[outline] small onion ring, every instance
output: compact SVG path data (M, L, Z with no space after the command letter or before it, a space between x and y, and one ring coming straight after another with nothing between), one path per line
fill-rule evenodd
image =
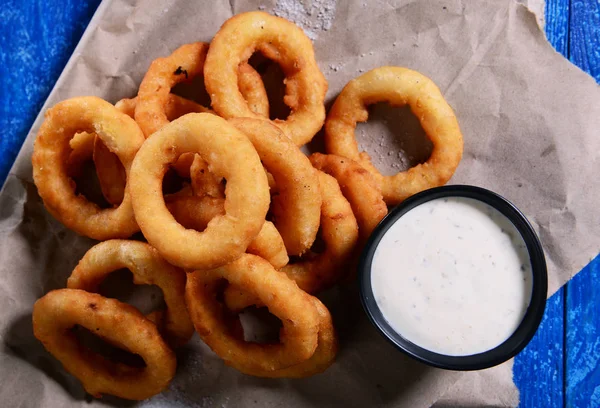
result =
M137 105L135 109L135 118L147 138L170 121L167 114L167 106L169 102L174 100L170 95L171 90L176 84L188 81L197 76L202 74L204 67L209 44L200 42L183 45L174 51L170 56L153 60L140 85L137 98ZM268 98L260 76L250 65L239 70L238 82L241 88L246 92L245 96L258 116L268 117L269 113ZM203 108L205 112L210 112L208 108Z
M127 187L122 203L116 208L102 210L82 196L75 195L74 182L68 175L67 165L71 149L69 143L74 134L81 132L94 133L119 157L128 178L131 164L144 139L143 135L135 121L109 103L97 97L77 97L59 103L47 111L45 119L40 128L34 144L32 159L34 181L48 211L67 227L82 235L99 240L115 238L126 238L139 230L133 212L130 195Z
M297 263L289 264L280 270L297 282L300 288L309 293L316 293L331 287L348 273L347 263L356 247L358 239L358 225L349 203L344 197L336 180L332 177L319 171L319 181L323 199L321 211L321 236L325 244L325 251L321 253Z
M309 158L314 167L334 177L338 182L342 193L349 202L358 223L360 236L363 243L368 239L372 232L378 224L387 214L388 210L383 198L381 191L374 177L364 168L356 162L350 159L334 155L326 155L319 153L314 153Z
M186 289L186 302L194 325L202 340L229 365L241 371L249 374L256 370L265 371L272 371L288 367L305 361L313 355L318 344L319 317L311 299L291 280L274 269L268 262L257 256L245 254L233 262L215 269L188 274ZM226 309L217 299L218 283L225 279L231 284L242 286L255 295L283 324L280 334L280 344L259 344L245 341L241 338L232 334L231 328L238 319L228 315Z
M53 356L59 360L67 371L79 379L87 392L96 397L107 394L133 400L141 400L146 399L165 390L175 374L177 358L161 337L155 325L132 306L78 289L61 289L49 292L35 303L33 309L33 330L35 336ZM134 368L121 363L112 362L82 346L70 329L76 325L80 325L110 343L132 353L140 355L146 364L146 368Z
M415 71L405 68L388 66L374 69L354 79L347 84L337 98L328 115L325 125L325 143L327 152L355 160L372 173L380 184L385 202L390 205L398 204L410 196L423 190L445 184L453 175L462 157L463 147L463 138L455 115L438 88L429 78ZM395 106L409 105L413 113L419 120L427 136L433 142L433 148L430 158L425 162L405 171L392 176L383 176L372 163L368 153L359 151L354 134L357 122L362 122L368 119L367 105L385 101Z
M317 297L310 296L316 307L320 318L318 338L318 346L311 358L299 364L283 369L272 371L263 371L255 370L249 374L259 377L274 378L305 378L325 371L334 362L338 349L338 339L329 310L325 306ZM253 305L262 306L252 295L243 290L244 297L235 297L236 301L241 299L245 302L230 305L226 297L224 301L228 309L237 314L247 307Z
M191 113L180 118L163 127L145 142L137 154L131 167L131 182L129 186L136 218L145 237L168 262L186 269L211 269L232 261L245 252L248 246L260 231L265 220L270 200L267 178L257 153L248 138L225 120L215 115L204 113ZM198 153L207 162L212 173L227 180L225 204L225 214L214 217L203 232L186 229L176 221L167 208L162 193L162 180L170 164L175 162L180 155L189 152Z
M97 293L100 284L110 273L125 268L132 272L134 285L156 285L162 290L166 306L166 310L163 314L159 328L166 341L173 347L178 347L188 342L193 333L194 329L189 317L183 297L185 290L186 275L184 271L166 262L153 247L146 243L137 241L117 240L108 240L100 243L88 250L73 271L67 282L67 287L71 289L78 289Z
M265 57L278 63L286 75L286 94L283 101L292 111L287 119L274 121L292 141L298 145L303 145L309 142L322 126L325 118L324 98L327 91L327 83L316 62L312 43L301 28L286 20L263 12L247 12L236 15L225 22L214 37L209 48L204 69L206 88L211 97L213 109L220 115L228 119L236 117L260 118L245 101L238 85L239 65L245 63L255 51L261 52Z
M271 210L274 223L283 239L289 255L300 255L308 250L314 242L319 226L322 200L317 172L312 166L305 154L293 143L274 125L265 120L246 118L235 118L228 121L248 137L254 146L266 170L273 176L277 191L272 198Z
M224 199L209 197L200 197L192 195L193 196L187 196L165 197L167 207L177 222L186 228L201 231L205 229L212 218L224 214ZM265 221L258 235L249 245L246 251L247 253L257 255L271 263L276 270L288 264L289 258L283 240L274 224L268 221Z

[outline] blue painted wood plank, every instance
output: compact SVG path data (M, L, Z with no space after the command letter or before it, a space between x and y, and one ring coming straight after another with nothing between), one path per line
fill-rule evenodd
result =
M599 288L600 278L600 254L571 281L566 292L566 304L567 308L566 321L566 342L565 346L566 356L566 393L567 407L600 407L600 292Z
M513 378L520 391L520 408L536 408L540 407L557 408L563 407L565 375L564 366L564 336L565 332L564 321L565 306L564 301L565 288L561 288L558 292L549 299L543 320L535 336L530 343L515 359ZM569 20L570 0L547 0L546 7L546 36L555 49L564 56L568 58Z
M600 407L600 401L600 270L600 256L598 256L570 282L565 292L566 306L566 341L565 345L566 361L565 377L566 381L566 407ZM596 0L571 0L569 47L569 57L572 62L587 72L600 82L600 3Z
M546 24L545 27L546 36L555 49L564 56L568 58L569 23L570 13L570 0L547 0L546 4L545 17Z
M570 29L570 35L569 44L571 61L594 77L600 83L600 1L596 0L571 0Z
M557 291L548 301L544 317L536 334L530 343L516 358L513 373L513 378L520 391L520 407L525 408L563 408L563 390L564 382L563 355L564 349L563 345L564 333L563 315L564 307L564 287Z
M0 59L0 133L0 187L4 182L7 174L35 118L70 56L98 5L100 0L23 1L19 0L0 0L0 42L1 46Z

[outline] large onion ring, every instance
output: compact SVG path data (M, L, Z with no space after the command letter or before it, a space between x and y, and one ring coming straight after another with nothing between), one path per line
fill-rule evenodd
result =
M325 244L325 251L303 260L297 263L289 264L280 270L285 273L292 279L296 281L299 287L309 293L316 293L329 288L348 273L347 262L356 247L358 239L358 225L350 205L344 197L336 180L332 177L322 172L318 172L320 187L323 199L321 210L321 236Z
M47 111L46 117L39 130L34 146L32 160L34 181L48 211L66 226L78 233L94 239L103 240L114 238L126 238L139 230L133 212L130 195L127 188L122 202L117 208L101 210L98 206L90 202L85 197L75 195L74 184L67 171L67 165L71 149L69 143L75 134L80 132L95 133L110 150L116 153L123 166L128 177L131 164L144 139L142 132L133 119L116 109L112 104L95 97L78 97L61 102Z
M299 27L284 19L261 12L247 12L236 15L225 22L212 40L204 68L206 88L210 95L213 109L220 115L226 118L241 117L260 118L245 101L238 85L239 65L245 63L255 51L259 51L266 57L278 63L286 75L286 94L283 101L292 111L287 119L274 121L295 144L302 145L308 143L321 128L325 117L324 99L327 89L327 83L316 62L311 41Z
M330 111L325 126L325 142L327 152L350 158L358 162L375 176L381 186L384 199L387 204L394 205L416 193L432 187L443 185L451 178L461 159L463 148L463 140L456 117L436 85L427 77L415 71L399 67L381 67L372 70L350 81L341 92ZM426 162L392 176L384 176L375 168L366 152L359 152L354 133L357 122L362 122L368 119L367 105L383 101L398 106L409 105L413 113L419 120L427 136L433 142L433 149L430 157Z
M267 178L257 153L246 136L222 118L206 113L190 113L165 126L145 142L137 154L131 167L130 188L135 216L146 239L170 263L188 269L211 269L232 261L241 255L260 231L265 220L270 200ZM170 164L175 162L180 155L189 152L198 153L207 162L212 173L227 180L225 204L225 214L214 217L203 232L186 229L175 220L167 208L162 193L162 180Z
M224 200L210 197L200 197L193 195L188 196L179 196L166 198L167 207L178 223L189 229L194 229L198 231L204 230L210 221L216 216L224 214ZM289 258L283 240L274 224L266 220L258 235L248 246L246 252L252 254L259 256L272 264L274 268L278 269L288 264Z
M314 153L309 158L314 167L334 177L338 182L342 193L349 202L357 221L362 243L366 241L380 221L387 215L388 211L387 207L383 199L381 191L375 179L367 170L351 159L334 155L326 155L319 153Z
M309 249L313 243L318 232L322 201L317 173L304 153L295 145L274 125L264 120L245 118L235 118L228 121L244 133L253 144L265 168L273 177L276 185L277 191L272 198L271 210L274 223L283 239L289 255L300 255Z
M45 348L62 363L65 369L80 380L86 391L96 397L106 394L134 400L143 400L161 392L166 388L175 374L176 366L176 356L163 340L154 324L133 307L121 302L77 289L61 289L50 292L36 302L33 308L33 329L35 337L42 342ZM80 325L106 341L130 352L141 356L146 364L145 368L135 368L119 363L112 362L80 345L74 334L69 331L76 325Z
M173 99L170 95L171 90L176 84L190 80L195 77L202 74L209 45L206 43L199 42L183 45L174 51L170 56L153 60L140 85L137 98L137 105L135 109L135 117L147 138L169 122L166 106ZM239 70L236 64L236 69L239 75L236 87L240 84L240 88L244 90L248 103L257 116L268 117L269 113L268 97L260 76L251 66L245 66Z
M185 344L192 336L194 329L189 317L183 297L185 289L186 275L184 271L166 262L150 244L137 241L117 240L109 240L98 244L89 249L73 271L67 282L67 287L71 289L79 289L91 292L97 292L101 283L111 272L124 268L130 270L133 276L133 282L138 285L156 285L162 290L166 307L159 329L162 335L171 346L175 347Z
M199 271L189 274L186 286L186 301L191 318L197 331L204 342L229 365L247 374L252 374L255 370L271 371L289 367L307 360L313 355L318 344L319 317L311 298L301 291L294 282L273 268L268 262L257 256L245 254L233 262L213 270ZM260 344L248 342L233 334L231 328L236 320L235 316L228 315L225 308L217 299L218 283L225 279L231 284L241 286L256 296L283 324L280 334L280 344Z

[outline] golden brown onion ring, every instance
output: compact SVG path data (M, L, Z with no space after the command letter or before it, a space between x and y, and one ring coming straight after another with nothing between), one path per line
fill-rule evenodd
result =
M77 289L61 289L50 292L36 302L33 308L33 330L35 336L53 356L59 360L67 371L79 379L87 392L96 397L107 394L133 400L144 400L166 389L175 374L176 366L176 356L163 340L154 324L133 307L121 302ZM104 340L131 353L138 354L147 365L143 368L136 368L120 363L110 361L98 354L82 346L71 330L76 325L80 325Z
M143 79L139 89L135 111L135 117L147 138L169 122L167 111L169 101L176 101L170 95L171 90L176 84L189 81L193 78L202 74L209 44L199 42L183 45L174 51L170 56L154 60L151 64ZM236 87L240 84L240 88L246 92L245 96L258 116L268 117L269 113L268 98L260 76L250 65L238 70L238 81ZM205 112L209 112L209 108L203 108Z
M368 239L374 229L388 212L387 207L383 199L381 191L374 177L365 169L356 162L350 159L334 155L326 155L319 153L314 153L309 158L314 167L334 177L338 182L342 193L349 202L358 223L360 236L363 243Z
M336 180L332 177L319 171L319 177L320 187L323 199L321 210L321 226L320 235L325 244L325 251L318 254L311 253L299 262L289 264L280 270L287 274L291 279L295 280L300 288L309 293L317 293L331 287L349 272L348 262L357 245L358 237L358 225L349 203L344 197Z
M186 301L191 318L197 331L204 342L229 365L247 374L251 374L256 371L272 371L292 366L307 360L312 357L318 344L319 316L313 302L294 282L273 268L268 262L257 256L245 254L233 262L215 269L188 274L188 280L186 286ZM256 296L259 301L268 308L270 312L281 320L283 326L280 333L280 342L275 344L261 344L248 342L231 332L238 317L229 314L224 307L217 299L219 284L224 279L231 284L241 286Z
M398 204L410 196L423 190L445 184L453 175L461 159L463 150L463 138L455 115L438 88L428 77L406 68L388 66L374 69L354 79L347 84L337 98L328 115L325 125L325 142L327 152L349 158L358 162L375 176L382 189L383 196L386 203L392 205ZM427 161L408 170L392 176L383 176L372 163L368 153L359 151L354 134L357 122L365 122L368 118L368 105L384 101L396 106L409 105L413 113L419 120L427 136L433 144L432 154Z
M211 269L232 261L245 252L248 246L261 230L270 202L267 178L256 150L246 136L222 118L206 113L191 113L180 118L163 127L145 142L137 154L132 165L129 186L136 218L145 237L168 262L186 269ZM225 214L214 217L203 232L187 229L177 222L167 208L162 193L162 180L170 164L174 163L181 155L189 152L198 153L207 163L212 173L227 180L225 204Z
M315 240L319 227L322 200L319 188L319 181L317 173L304 153L294 144L274 125L265 120L246 118L235 118L228 121L244 133L250 139L267 171L273 176L277 191L272 198L271 210L273 221L285 243L289 255L301 255L309 249Z
M66 226L78 233L94 239L103 240L114 238L126 238L139 230L133 212L130 195L126 189L123 201L117 208L102 209L82 196L75 194L74 184L67 171L68 161L71 150L69 142L75 134L80 132L95 133L111 151L116 153L123 166L128 177L131 164L144 139L143 134L133 119L116 109L112 104L95 97L78 97L61 102L47 111L45 119L40 128L35 142L32 160L34 181L48 211Z
M243 117L260 118L251 108L245 100L238 83L239 71L238 66L245 63L256 50L280 65L286 76L286 94L283 101L292 111L287 119L274 121L292 141L298 145L303 145L309 142L323 125L325 114L324 100L327 89L327 83L316 62L312 43L301 28L286 20L263 12L247 12L236 15L225 22L214 37L209 48L204 69L206 89L211 96L213 110L225 118Z
M67 282L67 287L71 289L79 289L91 292L97 292L101 283L110 273L122 268L126 268L132 272L134 285L157 285L162 291L167 310L163 314L159 328L166 341L175 348L188 342L194 331L183 299L185 288L186 276L184 271L166 262L150 244L137 241L117 240L109 240L98 244L89 249L73 271Z

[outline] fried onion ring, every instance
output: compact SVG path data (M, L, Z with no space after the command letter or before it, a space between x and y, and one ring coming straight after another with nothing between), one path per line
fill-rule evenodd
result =
M347 263L357 244L358 238L358 225L349 203L344 197L336 180L332 177L320 171L318 173L321 192L323 198L321 210L321 229L320 234L325 244L325 251L318 254L309 253L307 257L299 262L289 264L280 270L287 274L291 279L295 280L300 288L309 293L317 293L329 288L348 273Z
M463 150L463 138L455 115L438 88L429 78L417 72L405 68L388 66L374 69L354 79L347 84L337 98L328 115L325 125L325 143L327 152L355 160L372 173L380 184L385 202L390 205L398 204L410 196L423 190L445 184L453 175L461 159ZM354 134L357 122L365 122L368 118L368 105L384 101L396 106L409 105L413 113L419 120L427 136L433 144L432 154L427 161L408 170L392 176L383 176L372 163L368 153L359 151Z
M273 176L277 191L272 198L271 210L274 223L283 238L289 255L300 255L307 251L313 243L318 232L322 201L317 173L304 153L295 145L274 125L265 120L245 118L235 118L228 121L247 135L257 151L260 158L267 171Z
M140 85L135 112L135 117L147 138L172 120L167 116L168 104L181 101L171 96L171 90L176 84L189 81L193 78L202 74L209 44L198 42L183 45L174 51L170 56L154 60L151 64ZM246 64L238 69L238 80L235 84L245 91L244 96L257 116L268 117L269 113L268 97L260 76L253 68ZM210 112L210 109L202 107L204 112Z
M283 102L292 110L287 119L274 121L292 141L298 145L303 145L309 142L323 125L325 114L324 100L327 89L327 83L316 62L312 43L301 28L286 20L263 12L247 12L236 15L225 22L214 37L209 48L204 69L206 88L211 97L213 109L220 115L226 118L243 117L260 118L245 101L238 82L240 64L246 63L255 51L261 52L265 57L278 63L286 75L286 94Z
M361 240L364 243L381 220L389 212L383 199L381 191L375 179L367 170L351 159L334 155L326 155L319 153L314 153L309 158L314 167L334 177L338 182L341 190L344 196L349 202L357 221Z
M186 286L186 301L191 318L197 331L204 342L229 365L248 375L256 371L273 371L292 366L307 360L314 354L318 344L319 316L311 299L291 280L274 269L268 262L257 256L245 254L232 263L207 271L199 271L189 274ZM229 315L224 307L217 299L219 284L223 279L232 284L242 286L252 293L268 308L270 312L281 320L283 326L280 332L280 343L272 344L259 344L245 341L231 332L237 317Z
M95 97L77 97L59 103L47 111L45 119L40 128L34 144L32 159L34 181L48 211L67 227L82 235L99 240L115 238L126 238L139 230L133 212L130 195L127 188L122 203L116 208L102 209L82 196L76 195L73 181L68 175L67 164L71 149L69 143L75 133L82 132L95 133L110 150L116 153L123 166L128 177L131 164L144 139L143 134L133 119L116 109L112 104Z
M224 200L210 197L199 197L192 195L191 196L165 197L167 207L178 223L189 229L193 229L199 231L203 231L211 220L215 217L224 214ZM259 256L272 264L274 268L279 269L287 264L289 259L283 240L274 224L266 220L258 235L249 245L245 252Z
M186 269L211 269L232 261L241 255L260 231L265 220L270 200L267 178L257 153L248 138L225 120L215 115L204 113L190 113L165 126L145 142L132 163L129 187L136 218L145 237L168 262ZM189 152L197 153L207 162L212 173L227 180L224 208L225 214L214 217L203 232L186 229L176 221L167 208L162 193L162 180L170 164L175 162L180 155Z
M162 290L166 308L161 320L161 325L157 325L166 341L173 347L177 347L186 343L192 336L194 329L189 317L183 297L185 289L186 276L184 271L166 262L153 247L146 243L137 241L117 240L108 240L100 243L89 249L73 271L67 282L67 287L71 289L78 289L97 293L100 284L110 273L120 269L125 268L132 272L134 285L156 285Z
M133 400L144 400L166 389L175 374L176 366L176 356L163 340L154 324L133 307L121 302L77 289L61 289L50 292L36 302L33 308L33 330L35 336L53 356L59 360L67 371L79 379L87 392L96 397L107 394ZM107 342L133 353L140 355L146 364L145 368L136 368L120 363L110 361L86 348L82 347L71 330L76 325L82 326Z
M270 378L305 378L325 371L334 362L338 349L338 339L329 310L325 306L317 297L310 296L316 307L319 317L318 347L311 358L299 364L283 369L272 371L262 371L256 370L251 373L255 376ZM243 290L243 297L236 297L236 300L244 300L244 303L233 304L233 309L230 308L227 298L223 299L226 305L233 313L238 313L247 307L252 305L261 306L254 297Z

